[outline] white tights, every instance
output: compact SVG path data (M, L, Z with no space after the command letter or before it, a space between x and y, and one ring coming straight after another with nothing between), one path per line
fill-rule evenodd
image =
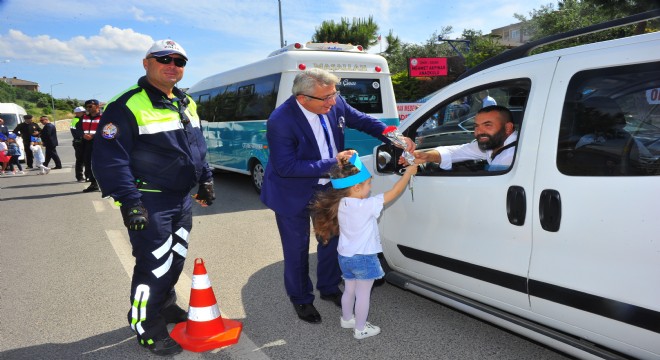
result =
M355 314L355 329L363 330L366 323L369 310L371 289L375 281L373 280L345 280L345 288L341 299L342 305L342 316L345 321L350 320ZM353 314L353 309L355 310Z

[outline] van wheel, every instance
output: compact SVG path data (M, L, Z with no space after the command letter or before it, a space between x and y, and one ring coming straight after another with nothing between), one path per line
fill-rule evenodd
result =
M254 160L252 164L250 172L252 180L252 184L256 192L260 194L262 188L264 175L265 170L263 166L258 160Z

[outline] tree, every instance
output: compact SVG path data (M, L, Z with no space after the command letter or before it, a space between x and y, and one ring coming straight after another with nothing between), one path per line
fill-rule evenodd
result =
M551 4L543 6L538 10L531 10L529 19L519 14L513 14L522 24L523 31L532 35L531 40L537 40L552 35L561 33L614 19L632 15L652 9L657 0L563 0L558 2L558 8L556 12ZM649 27L657 29L658 25L657 20L652 22L643 22L638 24L590 34L548 45L534 51L535 53L584 44L629 36L647 31Z
M373 20L371 15L367 20L363 19L353 18L352 23L349 23L347 18L341 18L340 22L336 23L332 20L322 22L321 26L317 28L315 33L312 37L312 42L334 42L358 45L362 45L365 50L374 45L378 44L378 39L377 35L379 27Z

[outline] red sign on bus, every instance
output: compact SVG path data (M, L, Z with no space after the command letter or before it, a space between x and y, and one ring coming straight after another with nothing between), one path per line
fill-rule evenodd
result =
M409 77L422 77L443 76L447 76L447 58L409 58Z

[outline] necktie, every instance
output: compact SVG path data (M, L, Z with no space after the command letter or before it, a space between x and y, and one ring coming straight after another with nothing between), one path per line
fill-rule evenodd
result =
M332 145L330 139L328 128L323 116L319 114L320 121L322 126L327 145L328 146L329 158L333 157Z

